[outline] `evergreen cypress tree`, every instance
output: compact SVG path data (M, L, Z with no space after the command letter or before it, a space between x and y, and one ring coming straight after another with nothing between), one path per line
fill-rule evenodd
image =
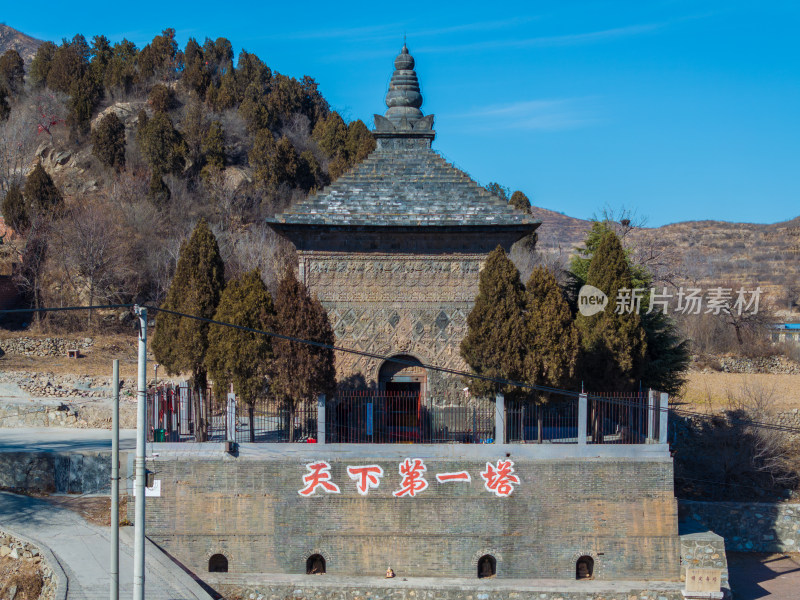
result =
M14 229L20 232L24 232L30 227L30 221L22 192L18 184L12 183L9 187L2 204L2 212L5 222Z
M685 374L691 360L689 341L682 337L673 318L659 310L647 314L646 310L649 305L649 292L652 285L652 276L646 267L634 263L626 251L626 256L631 275L633 288L641 288L645 290L641 304L642 310L640 314L647 342L646 367L641 378L642 387L650 387L672 394L678 393L685 380ZM579 250L570 263L570 296L576 296L581 286L587 282L589 266L602 238L607 232L612 231L610 222L605 221L595 221L584 243L584 248Z
M24 66L24 62L17 51L13 49L8 49L0 58L0 86L5 86L11 95L16 95L23 91L25 73Z
M123 123L113 111L100 120L96 127L92 132L92 141L93 145L92 152L103 164L119 171L124 169L126 160L125 153L126 140L125 135L125 127Z
M209 375L213 382L217 397L223 397L231 383L238 398L248 406L250 427L250 441L255 442L254 417L254 402L265 395L267 387L267 366L272 357L271 339L267 336L211 324L208 336L208 349L205 360ZM259 271L255 270L229 282L222 294L213 320L261 330L270 330L273 326L275 313L272 298L263 282Z
M335 385L334 350L285 340L273 339L274 359L269 363L270 389L277 399L284 403L289 413L288 424L289 442L294 440L294 415L299 402L314 400L318 394L331 392ZM293 271L289 269L279 285L275 301L275 331L280 334L333 345L334 335L326 311L318 299L312 298L305 286L296 279Z
M582 353L580 375L591 391L621 391L634 389L643 377L647 348L646 335L639 312L617 314L615 308L619 289L632 288L632 277L625 252L618 237L609 230L602 236L589 265L586 282L607 294L609 303L604 311L591 316L578 315L576 321L581 337Z
M522 191L517 190L510 196L509 203L517 209L526 213L531 214L531 205L530 201L526 195Z
M182 244L174 276L163 304L165 309L211 319L219 303L220 296L225 286L224 266L216 239L203 218L196 226L188 242ZM165 366L169 373L191 372L194 390L199 393L205 390L207 381L205 358L208 347L209 324L203 322L165 313L157 313L156 329L153 338L152 348L157 361ZM196 433L198 441L203 441L205 426L201 423Z
M475 373L485 376L518 380L522 379L527 341L527 333L523 314L524 306L524 293L519 273L502 248L498 246L488 257L480 276L478 293L474 306L467 319L468 331L460 346L461 355ZM474 395L485 396L499 392L520 395L519 387L505 386L478 379L470 379L468 385Z
M35 87L41 87L45 86L52 63L57 47L53 42L45 41L38 49L30 66L29 73L29 82Z
M218 170L224 168L225 164L225 135L220 121L213 121L210 125L202 140L201 149L206 167Z
M40 163L37 164L27 177L23 193L30 218L32 210L37 213L59 214L63 207L63 197L50 176L44 169Z
M5 87L0 83L0 121L6 121L10 115L11 109L8 100L9 95Z
M570 308L556 279L552 273L539 265L532 273L525 290L526 310L525 318L528 335L524 368L526 381L533 384L564 388L570 384L574 375L579 348L579 339Z

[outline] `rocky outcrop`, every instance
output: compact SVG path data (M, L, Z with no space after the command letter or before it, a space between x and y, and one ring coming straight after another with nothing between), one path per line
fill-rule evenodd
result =
M0 529L0 557L20 562L20 564L29 563L38 566L44 583L38 600L53 600L57 597L58 585L58 579L55 575L52 567L39 547L31 542L23 540L18 537ZM9 597L16 595L12 593Z

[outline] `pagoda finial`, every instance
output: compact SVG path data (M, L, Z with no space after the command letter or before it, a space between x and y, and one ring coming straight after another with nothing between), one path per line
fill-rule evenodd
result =
M423 117L423 113L420 109L423 101L416 73L414 69L415 65L414 58L409 54L404 35L404 43L401 51L394 61L395 70L392 76L385 100L388 109L384 115L398 127L402 125L405 119L410 125L415 121Z
M435 136L433 129L434 115L424 116L420 109L423 100L415 69L415 60L409 53L404 34L404 42L401 51L394 60L394 70L385 99L387 109L384 115L375 115L375 129L373 133L377 140L379 148L393 146L402 142L407 147L421 144L429 148Z

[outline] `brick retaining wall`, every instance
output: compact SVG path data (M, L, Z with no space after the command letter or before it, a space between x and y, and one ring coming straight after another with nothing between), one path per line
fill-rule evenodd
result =
M161 453L148 467L157 473L162 496L148 498L147 533L154 541L199 574L207 571L209 557L219 552L228 556L230 572L305 573L306 559L317 552L326 558L328 573L346 575L383 575L388 565L411 577L477 577L477 560L486 553L496 557L498 578L575 578L575 561L583 554L595 559L595 577L600 580L629 579L679 580L679 545L671 459L604 458L535 460L523 458L526 448L484 446L465 450L461 460L455 447L442 446L440 459L428 446L426 462L429 487L414 498L396 498L391 494L401 484L397 465L418 446L364 447L357 456L339 457L327 447L311 448L297 444L283 444L280 450L266 458ZM505 460L509 451L521 483L510 497L502 498L486 491L481 474L489 461ZM308 462L326 458L331 464L332 481L340 487L340 494L318 494L305 499L298 494ZM381 465L385 474L379 486L362 497L345 471L348 465ZM436 483L435 473L468 470L472 482ZM133 519L133 503L129 503L129 518Z

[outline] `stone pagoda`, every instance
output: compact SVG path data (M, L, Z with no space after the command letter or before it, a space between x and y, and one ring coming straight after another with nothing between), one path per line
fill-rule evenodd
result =
M269 220L268 225L295 244L299 257L299 277L327 308L338 346L455 369L466 369L458 349L467 329L466 321L478 291L479 272L489 252L499 245L506 249L535 230L539 222L492 194L432 150L434 115L424 115L420 109L423 102L413 60L405 44L394 62L395 68L385 100L387 109L383 116L374 115L377 148L361 163L327 187ZM349 354L337 353L337 378L352 384L374 385L387 390L415 391L438 400L455 399L460 382L423 369Z

